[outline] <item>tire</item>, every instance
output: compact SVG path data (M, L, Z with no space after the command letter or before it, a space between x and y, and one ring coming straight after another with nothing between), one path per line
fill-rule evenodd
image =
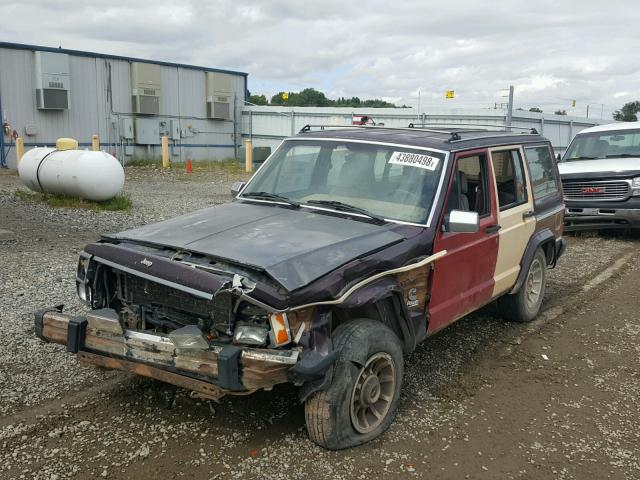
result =
M532 321L539 313L545 293L547 269L546 256L542 249L538 247L530 264L524 281L519 291L514 294L505 295L498 300L498 305L501 315L505 318L512 321L524 323Z
M394 419L397 411L404 366L401 342L393 331L380 322L367 319L358 319L339 326L333 334L334 347L339 353L334 368L331 382L327 389L313 393L305 403L305 416L308 434L311 440L322 447L333 450L348 448L368 442L386 431ZM363 359L363 363L354 359Z

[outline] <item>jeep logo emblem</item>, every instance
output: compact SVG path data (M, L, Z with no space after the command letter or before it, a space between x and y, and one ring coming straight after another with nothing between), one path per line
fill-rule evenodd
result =
M417 297L417 289L415 288L410 288L407 293L407 301L406 303L409 308L417 306L419 303L419 301Z
M153 262L145 258L141 261L140 262L141 264L147 266L145 267L149 267L152 266Z

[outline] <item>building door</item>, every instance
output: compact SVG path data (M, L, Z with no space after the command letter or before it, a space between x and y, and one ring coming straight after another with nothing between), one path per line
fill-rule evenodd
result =
M494 175L495 188L498 206L499 246L494 278L495 283L492 296L494 298L510 290L516 282L520 268L520 263L528 242L535 229L535 219L532 214L533 210L533 203L527 169L523 165L523 153L520 147L513 146L491 149L490 154Z
M434 244L434 253L445 250L447 254L436 262L429 305L429 316L428 333L433 333L490 301L494 288L494 274L498 251L498 238L497 209L494 180L487 150L477 150L457 154L449 187L444 215L440 220ZM453 233L443 231L442 226L444 217L453 209L479 212L480 228L477 233Z

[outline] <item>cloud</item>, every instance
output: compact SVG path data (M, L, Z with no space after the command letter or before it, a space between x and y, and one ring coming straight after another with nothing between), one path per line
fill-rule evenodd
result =
M381 0L304 2L290 0L252 1L215 0L206 2L158 0L152 3L140 0L81 1L73 0L19 2L11 0L0 0L3 14L12 21L3 23L2 40L64 47L248 71L250 90L270 95L280 90L294 90L311 86L333 95L386 98L415 106L419 89L423 107L490 107L501 101L510 83L516 86L516 106L538 106L547 111L560 108L576 114L584 113L587 103L604 103L607 111L619 108L622 103L640 95L640 33L640 11L635 0L622 0L605 5L595 0L540 0L429 2L418 0L391 2ZM456 90L456 100L444 101L444 90ZM570 107L572 99L578 100L575 112Z

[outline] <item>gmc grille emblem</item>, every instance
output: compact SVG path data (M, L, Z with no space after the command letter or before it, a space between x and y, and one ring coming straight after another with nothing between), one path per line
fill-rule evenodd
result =
M585 187L583 188L582 189L582 193L591 194L599 193L603 193L605 190L605 188L603 187Z

